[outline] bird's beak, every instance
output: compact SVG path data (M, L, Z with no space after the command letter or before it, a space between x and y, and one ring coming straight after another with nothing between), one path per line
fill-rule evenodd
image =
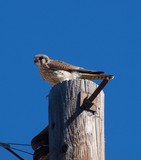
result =
M34 63L37 63L38 62L37 59L34 59Z

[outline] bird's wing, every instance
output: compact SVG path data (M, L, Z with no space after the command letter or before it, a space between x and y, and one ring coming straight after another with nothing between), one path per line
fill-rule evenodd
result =
M47 65L47 67L51 69L52 70L63 70L71 72L76 72L74 71L82 73L97 74L102 74L105 72L99 71L89 70L76 66L66 63L62 61L55 60L51 60Z

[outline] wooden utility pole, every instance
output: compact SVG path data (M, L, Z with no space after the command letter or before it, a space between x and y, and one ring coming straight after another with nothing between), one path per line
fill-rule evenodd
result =
M49 159L52 160L104 160L105 158L104 148L105 144L104 139L104 93L101 91L96 98L93 103L91 109L96 112L92 112L84 109L83 105L85 100L97 89L97 85L91 81L87 80L74 80L72 81L65 81L62 83L55 85L51 90L49 96Z

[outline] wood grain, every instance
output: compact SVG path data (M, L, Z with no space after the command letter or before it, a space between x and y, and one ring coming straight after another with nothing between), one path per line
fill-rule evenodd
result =
M105 160L104 149L104 110L104 94L105 93L101 92L94 101L94 106L93 106L96 110L95 114L88 111L83 110L80 106L82 105L82 97L86 98L86 94L92 94L97 87L96 84L88 80L73 80L69 81L65 81L62 83L55 85L51 90L49 96L49 150L50 148L49 155L50 155L49 159L52 160Z

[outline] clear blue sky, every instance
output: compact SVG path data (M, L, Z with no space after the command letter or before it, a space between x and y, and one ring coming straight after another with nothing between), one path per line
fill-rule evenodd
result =
M36 67L33 62L34 54L45 53L53 59L58 59L80 66L90 69L103 70L108 73L117 75L115 79L109 83L105 89L105 127L106 149L106 160L141 160L141 107L140 92L141 88L140 81L141 77L140 73L141 63L141 1L119 0L119 1L69 0L43 0L39 1L35 0L26 0L22 1L18 0L1 0L0 3L0 104L1 108L0 115L0 142L30 143L31 139L43 129L48 124L47 103L46 95L50 92L50 85L43 81L39 75ZM0 148L0 159L7 160L16 160L16 158L2 148ZM30 155L18 153L27 160L33 159ZM25 150L32 152L30 148L25 148Z

